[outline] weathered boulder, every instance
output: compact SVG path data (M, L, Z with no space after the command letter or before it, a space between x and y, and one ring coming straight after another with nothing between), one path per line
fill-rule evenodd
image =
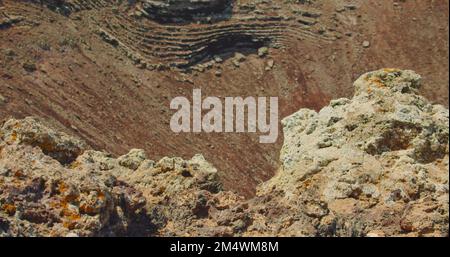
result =
M145 216L145 200L141 193L113 176L102 171L62 166L59 162L44 154L42 149L25 144L15 144L9 145L3 142L0 145L0 225L0 236L109 236L132 235L147 235L151 229L151 223L141 223Z
M0 236L124 236L181 235L187 231L192 230L194 234L221 235L222 228L216 230L212 224L205 232L195 231L194 227L203 227L201 218L208 216L209 201L221 188L216 169L200 155L196 155L190 160L166 157L157 162L148 159L142 150L134 149L127 154L115 159L111 154L92 150L85 150L84 143L77 139L55 130L38 119L29 117L22 120L13 119L6 122L1 130L0 145Z
M133 149L127 154L119 157L118 160L119 164L130 169L135 170L140 166L143 161L147 159L147 157L145 151L141 149Z
M335 100L318 112L306 109L301 110L283 120L285 140L281 153L281 167L277 175L259 188L258 196L282 194L281 200L291 204L310 217L310 224L315 224L314 233L321 235L365 235L377 231L386 236L399 235L443 236L448 235L448 164L449 111L440 105L433 105L417 94L420 83L420 76L413 72L391 69L384 69L362 75L355 83L355 96L351 99L341 99ZM303 203L298 201L305 198Z
M5 122L0 130L0 136L5 143L10 144L25 144L39 147L46 154L57 160L63 164L67 164L71 162L87 148L86 144L82 141L63 133L50 128L44 124L39 119L32 117L28 117L21 120L12 119Z

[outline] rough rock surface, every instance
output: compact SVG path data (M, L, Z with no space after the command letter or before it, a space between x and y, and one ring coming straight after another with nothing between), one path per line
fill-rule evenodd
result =
M264 196L282 193L284 202L297 207L297 212L308 216L310 229L306 234L331 235L415 235L443 236L448 235L448 188L449 166L448 161L449 111L441 105L433 105L417 94L420 83L420 76L413 72L390 69L385 69L364 74L354 83L355 95L352 99L339 99L331 101L330 105L317 112L306 109L301 110L283 120L285 142L281 152L281 169L276 176L260 187L258 194ZM287 226L286 231L292 230Z
M364 74L355 83L355 96L351 99L336 99L318 113L304 108L283 120L285 139L280 158L281 168L272 179L260 185L254 198L247 200L231 192L223 191L217 175L217 170L199 154L188 160L168 156L156 162L148 159L142 150L134 149L118 159L107 153L88 149L82 142L66 134L57 132L37 119L8 120L0 130L0 236L262 236L448 236L449 168L448 155L449 111L441 105L433 105L417 94L421 77L412 71L385 69Z

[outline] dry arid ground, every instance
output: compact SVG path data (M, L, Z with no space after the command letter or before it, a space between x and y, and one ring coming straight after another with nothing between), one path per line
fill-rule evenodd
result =
M0 218L0 236L448 236L449 138L448 92L449 88L448 39L449 1L423 1L403 0L361 1L289 0L284 1L184 0L165 1L157 0L62 0L18 1L0 0ZM191 97L193 89L201 89L203 96L277 96L280 101L280 136L275 144L260 144L258 133L173 133L168 124L174 111L169 109L170 101L177 96Z
M332 99L353 95L352 81L365 72L383 67L411 69L422 75L426 83L420 93L434 102L448 106L448 1L409 1L351 1L236 1L230 18L204 24L189 23L179 25L150 19L135 14L140 3L119 5L112 1L80 1L79 10L64 14L41 5L36 1L4 1L0 1L0 85L1 103L0 118L14 117L19 118L31 115L44 117L63 127L69 133L80 137L99 150L104 149L117 155L123 154L132 148L143 148L153 158L158 159L164 156L180 156L188 158L200 152L219 169L221 178L227 188L248 196L253 195L257 184L272 177L278 165L278 155L283 139L282 134L276 144L258 144L257 136L250 134L174 134L168 125L173 112L169 108L170 100L177 96L191 96L193 88L201 88L204 96L280 96L280 117L284 117L303 107L318 110ZM278 46L270 47L268 55L261 59L257 54L259 44L245 44L252 40L252 32L240 34L245 28L239 27L228 34L195 63L208 63L216 55L221 56L222 62L188 70L166 67L178 59L170 46L192 41L216 33L210 26L231 26L239 20L251 16L271 17L276 15L293 20L248 21L255 29L268 32L253 32ZM233 63L234 52L243 52L247 58L237 68ZM281 25L289 22L299 26L287 29ZM166 60L158 55L175 55ZM272 69L266 66L273 61ZM225 40L234 36L234 41Z

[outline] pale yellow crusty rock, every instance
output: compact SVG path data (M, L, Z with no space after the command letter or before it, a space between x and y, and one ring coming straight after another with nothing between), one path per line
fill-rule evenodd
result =
M344 226L346 235L365 235L376 232L388 236L403 235L448 236L448 157L449 111L441 105L433 105L417 94L420 83L420 76L413 72L391 69L384 69L362 75L354 84L356 93L352 99L341 99L335 100L318 112L303 109L283 120L285 140L281 153L281 167L276 176L259 188L259 195L267 195L279 191L284 195L280 201L298 203L299 197L308 198L308 203L300 207L312 210L312 222L322 225L333 226L333 234L340 234Z

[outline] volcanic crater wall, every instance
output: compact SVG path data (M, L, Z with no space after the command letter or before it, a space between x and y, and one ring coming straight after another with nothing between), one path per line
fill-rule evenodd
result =
M188 160L196 153L201 153L219 169L218 173L224 186L248 197L254 195L256 185L272 177L279 164L279 154L283 141L282 134L276 144L261 144L250 134L173 134L168 124L173 113L169 109L170 100L178 96L191 96L193 88L201 88L204 96L278 96L280 100L280 119L303 107L319 110L333 98L350 97L353 91L351 84L360 74L383 67L398 67L412 69L423 75L425 83L420 92L432 101L448 106L448 11L448 1L399 1L394 4L391 0L369 1L283 1L247 0L235 1L230 10L226 9L209 16L203 13L180 20L157 20L143 7L144 1L114 1L110 0L70 1L24 1L2 0L0 4L0 116L2 120L35 115L53 121L68 133L82 138L95 149L110 152L119 157L133 148L142 148L155 159L171 156L181 156ZM410 141L407 137L399 142L402 149ZM373 153L384 150L374 145Z

